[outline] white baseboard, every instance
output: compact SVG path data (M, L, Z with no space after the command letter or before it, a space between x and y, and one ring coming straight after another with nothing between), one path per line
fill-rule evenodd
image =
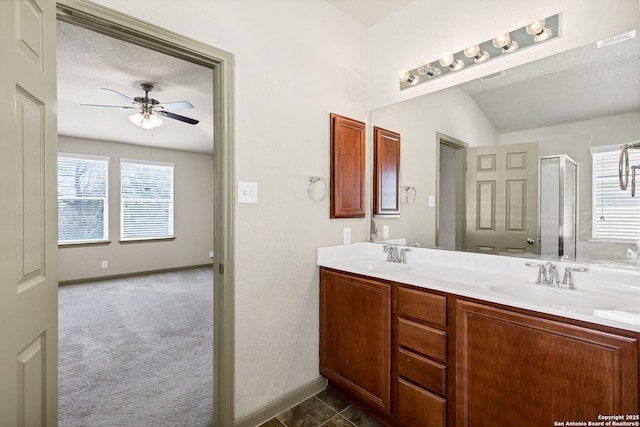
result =
M248 414L236 419L234 423L234 427L253 427L258 426L274 417L278 414L296 405L301 402L325 389L327 385L327 380L323 377L320 377L302 386L263 406Z

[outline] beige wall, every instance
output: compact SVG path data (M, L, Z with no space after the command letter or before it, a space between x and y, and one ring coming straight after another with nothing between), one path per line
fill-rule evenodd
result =
M213 159L212 155L172 150L147 148L143 146L73 138L59 136L59 152L95 155L110 157L109 170L109 244L59 246L59 278L61 282L140 272L207 264L212 263L209 254L213 247ZM120 243L120 205L119 166L120 158L174 163L174 230L176 238L171 240ZM104 260L108 261L108 269L102 269L100 263Z

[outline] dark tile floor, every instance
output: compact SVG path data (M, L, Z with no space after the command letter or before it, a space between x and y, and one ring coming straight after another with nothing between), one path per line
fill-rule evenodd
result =
M341 399L332 392L328 390L324 390L299 404L279 414L259 427L366 427L380 427L384 426L347 402Z

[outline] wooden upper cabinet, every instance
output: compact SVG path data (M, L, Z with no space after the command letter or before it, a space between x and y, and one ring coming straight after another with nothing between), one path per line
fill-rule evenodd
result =
M399 181L400 159L400 134L383 129L378 127L374 127L374 152L373 175L373 200L374 208L373 215L378 216L392 215L397 216L400 214L399 205Z
M331 123L331 135L330 218L365 218L365 183L366 141L365 137L366 131L365 123L331 113L330 117Z

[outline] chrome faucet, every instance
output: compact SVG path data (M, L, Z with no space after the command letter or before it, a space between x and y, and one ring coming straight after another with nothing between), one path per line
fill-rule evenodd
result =
M555 265L551 262L547 262L544 267L544 268L546 275L546 279L547 279L546 283L551 286L555 286L555 287L559 286L559 278Z
M575 286L572 280L573 276L572 277L572 272L584 272L588 271L588 268L574 268L566 267L563 279L562 284L570 289L575 289Z
M387 261L392 262L396 262L396 263L400 262L399 259L398 255L397 246L393 245L386 245L384 246L383 247L383 251L388 254L387 255Z
M387 253L387 261L391 262L400 263L406 263L407 261L406 253L411 251L407 248L402 248L398 253L398 247L395 245L385 245L383 248L384 252Z
M555 287L566 287L570 289L575 289L575 286L572 280L572 272L585 272L589 270L586 268L577 268L565 267L564 275L562 281L560 281L555 265L551 262L544 263L526 263L527 266L536 267L538 268L538 275L535 283L539 285L545 285Z

